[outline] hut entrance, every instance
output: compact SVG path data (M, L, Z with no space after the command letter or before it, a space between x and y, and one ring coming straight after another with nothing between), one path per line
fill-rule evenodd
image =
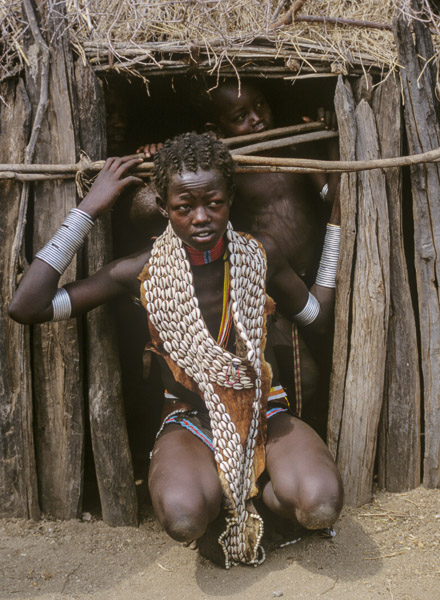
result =
M152 78L147 89L141 78L128 79L121 75L103 78L106 112L107 156L131 154L147 143L160 142L186 131L204 131L204 114L197 110L201 95L206 93L206 83L187 76L160 77ZM145 311L128 297L115 302L112 308L118 330L118 342L126 421L136 481L144 493L149 454L159 424L163 392L155 356L142 352L148 337ZM335 76L292 83L280 80L258 78L240 80L245 87L249 83L262 92L273 112L275 128L282 128L317 120L319 115L334 112ZM159 235L167 224L155 210L154 190L149 187L126 195L115 207L112 214L113 252L115 257L121 257L142 249L151 237ZM303 416L325 439L327 423L329 376L331 368L331 352L332 340L327 339L327 352L320 352L318 359L312 357L300 341L304 373L301 394L303 401ZM298 185L305 186L305 193L314 213L314 257L308 277L311 282L316 273L325 224L331 208L319 199L318 189L310 178L298 174ZM275 345L276 360L280 367L281 381L293 402L299 382L294 381L294 357L290 328L286 335L287 341ZM319 136L315 142L303 142L294 148L290 145L280 149L268 149L269 155L286 156L299 155L325 159L329 157L325 139L320 141ZM91 453L88 459L89 466L93 464ZM337 138L332 136L331 141L337 145ZM237 82L235 76L227 81Z

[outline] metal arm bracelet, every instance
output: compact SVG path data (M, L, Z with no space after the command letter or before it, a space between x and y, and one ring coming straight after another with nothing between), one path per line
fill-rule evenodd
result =
M62 275L70 263L94 225L93 221L89 215L80 209L73 208L61 226L52 238L35 256L51 266L61 275Z
M305 306L299 313L294 316L295 321L299 324L305 326L311 324L317 317L319 313L320 309L320 303L313 294L309 292L308 300Z
M323 287L334 288L336 287L336 275L338 262L340 241L340 226L331 224L328 223L324 244L319 267L315 283Z
M78 208L72 208L62 225L51 239L35 256L44 261L62 275L83 243L86 237L92 229L94 222L88 214ZM59 288L56 293L52 301L53 315L52 321L58 321L69 318L71 314L71 303L69 293L63 288Z
M63 287L58 289L52 301L53 312L53 316L52 321L58 321L62 320L69 319L71 315L71 302L70 297L67 291Z

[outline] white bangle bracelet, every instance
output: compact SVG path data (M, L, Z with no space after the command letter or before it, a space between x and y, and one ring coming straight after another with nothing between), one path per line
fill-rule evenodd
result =
M62 275L70 263L94 225L94 223L90 216L82 210L74 208L69 213L62 225L51 239L35 256L51 266L61 275Z
M295 321L299 324L305 326L311 324L318 316L320 309L320 303L313 294L309 292L308 300L305 306L299 313L294 316Z
M329 189L328 183L325 183L320 192L320 196L323 201L325 201L326 197L328 193Z
M67 291L63 287L58 289L52 301L53 312L53 316L52 321L58 321L62 320L69 319L71 315L71 302L70 297Z
M315 283L323 287L334 288L336 287L336 275L338 262L341 232L339 225L327 224L326 233L324 244L319 267Z

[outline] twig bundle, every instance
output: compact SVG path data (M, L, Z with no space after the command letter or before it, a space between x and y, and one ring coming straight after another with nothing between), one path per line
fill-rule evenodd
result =
M396 6L405 10L409 0L330 0L295 2L280 0L116 0L42 0L41 5L47 10L62 14L65 5L66 14L61 26L51 36L58 36L68 30L71 40L79 55L90 60L97 70L122 69L143 76L163 72L179 73L194 69L200 69L215 75L225 70L234 73L236 69L252 72L256 67L269 76L296 75L323 70L335 73L346 73L357 67L363 69L374 67L387 70L395 65L396 59L393 35L389 30ZM15 73L27 60L22 41L27 25L22 16L20 0L4 0L0 4L0 80Z

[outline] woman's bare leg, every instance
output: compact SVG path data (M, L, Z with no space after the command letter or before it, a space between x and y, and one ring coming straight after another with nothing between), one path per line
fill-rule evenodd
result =
M339 516L342 507L343 493L341 477L327 447L315 431L298 419L285 413L280 413L268 420L268 438L266 450L266 468L270 479L263 489L263 500L268 508L281 517L291 519L296 518L300 524L309 529L319 529L331 526Z
M215 463L213 452L199 439L187 430L178 425L171 424L166 426L164 431L154 445L149 475L149 487L153 505L157 518L170 536L179 542L188 542L201 536L205 531L209 523L215 519L221 509L222 491Z

